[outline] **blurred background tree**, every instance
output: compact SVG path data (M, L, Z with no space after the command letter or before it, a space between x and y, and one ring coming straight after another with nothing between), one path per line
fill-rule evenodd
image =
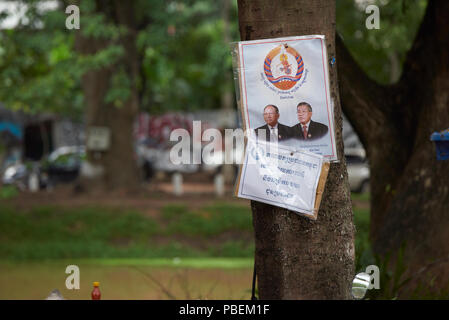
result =
M200 0L166 1L136 1L136 11L142 20L136 42L137 47L142 59L139 84L140 109L154 113L172 110L212 109L219 108L225 73L231 69L231 61L228 44L224 41L224 31L223 10L225 1ZM33 112L50 110L55 112L80 115L84 112L83 95L80 83L81 74L90 68L113 64L120 54L120 49L116 47L101 51L89 60L80 58L74 50L74 30L65 29L67 14L63 11L70 1L61 2L36 0L20 1L2 0L3 5L11 3L26 5L26 13L13 29L2 29L0 36L0 70L1 74L0 99L7 107ZM367 74L384 85L398 80L406 53L410 47L426 7L427 0L401 0L397 1L379 0L367 1L337 0L337 30L355 59ZM89 15L92 0L85 0L81 11L82 31L105 37L116 37L120 30L108 24L100 14ZM381 9L381 28L372 30L365 29L365 7L369 4L377 4ZM229 32L231 41L239 41L236 0L229 0ZM126 93L113 92L108 96L118 102ZM5 21L10 15L4 6L0 16L0 21Z
M427 0L374 0L370 1L362 0L353 1L343 0L337 0L337 31L342 38L346 46L367 75L380 83L385 84L393 83L399 79L407 52L411 47L417 30L422 20L427 4ZM372 3L380 8L380 29L367 29L364 22L370 14L365 13L365 8Z
M221 107L220 99L224 86L225 73L231 71L231 58L229 54L229 44L224 41L224 32L225 24L222 18L225 1L135 1L136 18L141 20L136 41L141 60L139 87L140 109L156 113L172 110L213 109ZM54 5L49 8L41 4L48 1L31 0L22 3L26 6L26 13L13 29L4 29L1 34L0 69L2 76L0 91L0 99L7 107L31 112L48 111L73 115L83 113L83 95L80 83L82 74L90 69L114 64L121 55L125 54L119 46L113 46L100 51L90 57L80 57L74 49L74 38L75 30L68 30L64 27L67 16L64 11L70 0L63 4L53 0ZM108 23L101 13L92 13L92 1L86 0L81 2L81 32L99 38L118 38L121 29ZM229 0L229 31L232 41L238 41L236 2ZM112 88L107 98L118 104L127 96L120 79L116 79L117 88ZM11 15L5 9L0 17L3 21ZM1 1L5 3L19 3L19 1Z
M6 30L1 34L0 68L4 85L0 90L0 100L9 108L35 113L49 111L84 119L88 126L105 126L111 129L112 148L95 159L92 152L88 152L88 161L105 173L99 179L100 184L110 189L136 185L139 176L134 166L132 124L138 111L147 111L153 114L174 110L187 111L222 108L223 96L227 96L228 105L234 106L231 94L231 58L229 54L229 43L224 39L237 40L236 1L135 1L131 4L124 5L117 1L43 1L33 0L21 3L24 14L13 29ZM79 4L81 15L81 29L77 31L65 29L65 7L72 3ZM1 12L3 20L8 17L6 10ZM19 5L19 1L2 1L7 3ZM228 15L223 15L224 9L229 11Z
M143 72L145 81L141 105L143 109L153 112L163 112L171 110L217 109L221 107L221 96L223 91L230 84L225 82L225 74L231 71L231 57L229 53L229 44L224 41L225 22L221 19L225 1L163 1L161 10L148 9L153 13L152 24L139 34L138 44L144 54L143 63ZM235 1L229 1L232 5L230 9L230 32L232 41L238 41L238 33Z
M53 112L75 116L80 116L83 111L83 101L80 82L81 71L73 46L74 35L64 27L66 15L62 11L55 11L56 6L46 7L40 5L41 1L29 1L25 2L13 1L1 1L0 22L3 26L0 35L0 100L6 107L31 113L44 112ZM5 23L12 18L18 19L12 29L3 29ZM22 16L16 10L23 12Z

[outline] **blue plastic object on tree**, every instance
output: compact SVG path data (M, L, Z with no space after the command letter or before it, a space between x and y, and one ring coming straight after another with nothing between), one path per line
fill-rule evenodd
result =
M434 132L431 136L431 141L434 141L436 146L436 150L437 160L449 160L449 129L439 132Z

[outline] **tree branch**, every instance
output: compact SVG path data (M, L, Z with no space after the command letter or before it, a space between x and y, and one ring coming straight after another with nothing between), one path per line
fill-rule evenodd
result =
M363 145L367 147L370 142L376 139L378 132L378 128L385 128L390 112L389 101L384 100L376 102L375 97L386 97L387 89L370 79L359 66L348 51L338 33L336 39L336 48L340 94L343 112L348 118L358 135Z
M438 94L434 91L445 92L449 87L449 49L449 0L429 0L424 17L411 48L408 53L404 65L402 75L398 84L402 101L414 101L404 111L405 129L414 133L415 146L427 140L428 136L432 131L447 128L448 115L447 110L447 102L442 94ZM442 116L432 120L429 115L434 111ZM421 124L425 123L427 127L422 130L415 130Z
M442 69L435 59L428 59L436 55L448 55L449 37L449 2L446 0L429 0L425 15L416 36L413 44L407 55L400 82L410 84L422 83L423 79L429 80L433 78L435 73ZM410 88L411 93L415 88Z

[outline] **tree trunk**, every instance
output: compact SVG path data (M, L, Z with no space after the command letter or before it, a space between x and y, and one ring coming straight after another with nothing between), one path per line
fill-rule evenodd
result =
M99 151L87 150L87 160L89 164L100 169L102 173L93 177L82 177L81 184L84 189L100 188L104 190L122 189L135 190L138 185L139 177L134 146L133 126L138 112L138 97L136 84L139 73L138 55L136 45L135 10L132 2L116 1L105 2L96 0L96 12L104 14L107 23L112 23L126 27L127 33L115 42L108 39L88 38L82 35L82 30L76 34L76 48L78 52L84 55L94 54L112 44L121 45L124 50L124 55L112 65L91 70L85 73L82 80L82 86L87 109L86 114L86 129L92 126L108 127L111 133L110 140L110 148L106 151ZM129 98L119 107L105 101L106 95L111 86L110 81L114 74L123 70L131 83L131 93Z
M351 285L354 275L354 233L352 209L345 160L343 156L342 119L337 81L336 65L329 68L330 75L331 97L334 101L335 131L340 162L331 164L330 170L317 220L313 221L298 215L288 210L254 201L251 202L255 234L256 250L255 260L258 279L259 295L261 299L351 299ZM315 1L304 0L300 1L238 0L240 39L245 40L316 34L325 34L329 57L335 56L335 2L327 0Z
M387 253L395 254L402 244L406 245L405 260L410 275L429 264L433 264L432 270L441 276L445 267L437 268L438 262L449 258L449 218L449 164L443 161L436 161L435 148L430 139L431 133L449 128L449 2L444 0L429 1L425 16L412 46L408 53L401 78L396 84L389 86L381 86L367 78L351 57L340 39L337 40L337 56L340 70L339 75L343 109L359 136L367 151L371 169L371 218L370 235L375 253L383 255ZM446 285L447 279L440 283Z
M231 70L226 70L224 74L224 82L222 87L221 98L221 107L224 112L229 113L233 112L233 100L232 83L233 85ZM231 41L230 29L229 22L229 16L231 1L229 0L222 0L223 7L222 9L223 31L223 40L225 45L228 45ZM235 172L233 164L223 164L222 169L223 176L226 184L233 184L235 179ZM224 151L228 153L232 151L225 147ZM231 155L226 154L224 159L228 159Z

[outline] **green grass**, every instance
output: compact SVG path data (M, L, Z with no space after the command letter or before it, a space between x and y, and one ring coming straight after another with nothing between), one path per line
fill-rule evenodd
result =
M254 258L254 245L250 207L221 203L192 210L185 205L165 205L155 217L149 217L135 210L83 207L79 208L64 208L53 206L42 206L27 210L18 211L4 205L0 205L0 259L13 260L63 259L76 258L103 259L115 258L120 259L150 259L179 257L186 258L226 257L231 258ZM371 256L368 237L369 223L369 210L355 207L354 212L357 231L356 238L356 254L357 266L365 266L370 264Z
M25 211L17 211L5 206L0 206L0 258L17 260L38 259L91 258L147 258L182 257L252 257L254 252L253 242L247 243L233 237L212 243L215 237L228 231L251 232L251 217L249 208L220 204L203 208L197 212L191 211L184 207L165 206L162 210L161 217L151 218L136 211L105 208L87 208L63 209L56 207L40 207Z
M0 199L8 199L16 197L19 193L17 187L13 186L0 186Z
M356 228L355 245L356 251L356 255L355 268L357 272L361 272L365 270L367 265L374 264L374 260L369 239L369 231L370 213L368 209L354 208L354 223Z
M149 259L135 258L83 258L51 259L39 260L39 265L57 265L66 266L74 264L74 265L93 266L100 267L104 266L117 267L159 267L182 268L201 268L199 269L206 268L207 269L212 268L229 269L252 268L255 260L251 258L214 257L189 257L185 258L177 257L171 258L153 258ZM20 262L12 260L5 260L0 263L0 266L7 267L12 267L31 263L28 261L23 261L23 264ZM38 262L30 262L34 264Z
M352 193L351 197L353 201L354 222L356 230L355 241L356 254L355 259L355 269L357 273L365 271L366 266L376 263L372 252L369 237L370 215L369 205L370 197L370 193Z
M205 236L212 236L227 231L237 230L238 231L252 231L250 208L239 206L232 206L224 204L217 204L217 205L206 207L196 212L190 211L184 206L167 206L163 208L162 215L164 219L168 222L168 226L165 231L167 235L174 234Z
M367 193L353 193L351 194L351 198L354 200L365 202L368 204L370 200L370 194L369 192Z

